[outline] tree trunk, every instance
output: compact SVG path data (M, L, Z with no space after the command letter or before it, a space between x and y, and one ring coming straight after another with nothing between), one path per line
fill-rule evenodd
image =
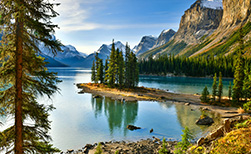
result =
M23 68L22 64L23 52L23 37L22 39L23 29L24 27L22 19L22 15L20 15L20 16L17 20L16 39L16 87L15 108L15 154L23 154L23 129L22 110L22 101L23 103L22 96L22 74Z

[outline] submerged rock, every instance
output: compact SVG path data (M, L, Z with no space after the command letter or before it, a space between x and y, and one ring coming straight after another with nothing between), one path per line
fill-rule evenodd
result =
M203 117L205 118L201 118L196 121L196 124L199 125L210 125L214 123L214 120L208 116Z
M142 129L139 127L131 125L127 125L127 129L134 131L132 130Z

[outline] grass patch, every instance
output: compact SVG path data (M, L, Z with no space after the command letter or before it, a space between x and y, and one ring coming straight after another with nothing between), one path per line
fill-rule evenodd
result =
M216 141L211 152L209 153L214 154L235 154L240 153L238 154L245 153L249 153L251 150L251 119L248 120L236 125L238 129L236 129L227 134L225 137L223 137Z
M184 55L184 56L188 57L200 50L213 41L208 39L207 40L197 45L196 45L187 51Z
M211 54L216 55L224 54L230 51L230 47L233 45L237 42L238 42L240 33L240 31L239 30L235 31L224 43L224 40L225 38L219 41L217 46L213 48L212 48L206 52L201 55L207 55ZM244 36L248 34L251 30L251 22L249 22L244 26L243 27L243 34ZM245 45L246 47L246 44Z

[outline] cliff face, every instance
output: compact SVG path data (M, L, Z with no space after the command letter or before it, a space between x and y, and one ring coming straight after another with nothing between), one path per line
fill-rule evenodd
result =
M223 17L219 28L229 28L230 26L234 26L239 24L242 23L246 23L247 21L251 21L251 14L250 16L251 10L251 1L249 0L223 0L223 8L224 12L223 13Z
M209 8L204 6L203 0L197 0L185 13L182 17L180 22L180 26L178 32L174 35L174 39L180 41L185 41L185 43L189 44L198 43L200 38L204 36L207 36L213 33L218 27L221 21L223 13L223 10L220 8Z

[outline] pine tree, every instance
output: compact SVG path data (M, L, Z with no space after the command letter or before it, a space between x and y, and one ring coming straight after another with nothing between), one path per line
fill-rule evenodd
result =
M99 64L100 60L100 58L98 56L98 52L96 52L95 55L95 68L96 74L95 81L93 82L97 83L98 83L98 82L100 79L100 77L97 73L100 66L100 62Z
M119 84L119 62L120 64L119 59L119 49L117 48L115 52L115 83L118 84Z
M222 78L222 74L220 71L219 76L219 81L218 90L218 94L219 102L221 102L221 100L223 92L223 87Z
M245 102L247 102L247 99L250 98L251 98L251 76L250 72L249 67L248 65L245 66L244 75L245 75L243 83L243 97L245 98Z
M42 42L54 53L61 50L60 47L60 42L52 39L51 34L57 26L52 24L50 20L58 15L53 9L55 5L48 2L49 1L33 0L1 0L0 5L3 21L3 35L0 48L0 87L5 89L0 92L0 108L4 110L1 114L14 117L14 124L2 132L0 136L0 143L1 149L8 153L14 153L18 154L29 153L52 153L58 151L49 144L50 137L48 134L50 127L50 121L48 120L49 112L54 108L51 106L46 106L37 102L36 100L39 95L45 95L49 97L58 90L55 84L59 82L54 73L48 72L45 66L44 58L37 56L40 51L37 45L38 42ZM25 125L23 122L28 119L33 121L33 125Z
M91 68L92 75L91 73L91 81L94 82L96 81L96 69L95 62L94 60Z
M232 95L232 84L233 83L229 82L228 94L229 100L231 99Z
M117 66L116 67L115 57L116 59L115 54L115 48L114 39L113 41L111 51L110 57L109 60L108 69L106 73L107 77L108 85L112 87L115 85L116 70L115 70Z
M119 87L121 88L123 86L124 82L124 60L122 50L120 53L119 51L118 64L118 70L119 68L118 73L118 79Z
M203 90L201 98L200 96L201 101L205 103L209 103L210 100L208 96L209 94L209 92L206 85L204 89Z
M104 77L103 69L104 71L103 63L102 59L98 59L99 62L98 63L97 76L97 77L101 84L102 83L104 82L104 78L103 75Z
M129 81L130 73L129 60L130 52L130 48L127 42L126 44L126 48L125 51L126 49L125 58L125 85L128 89L129 85Z
M104 83L107 84L108 82L107 83L108 77L107 73L108 67L108 63L109 59L108 56L105 62L104 71Z
M242 98L243 83L244 77L244 59L242 55L243 54L244 46L243 36L242 27L240 30L239 43L239 47L236 59L235 65L234 78L233 93L232 97L233 101L239 103L240 99L241 98Z
M214 79L212 87L212 98L215 103L217 92L217 75L215 72L215 75L213 79Z

